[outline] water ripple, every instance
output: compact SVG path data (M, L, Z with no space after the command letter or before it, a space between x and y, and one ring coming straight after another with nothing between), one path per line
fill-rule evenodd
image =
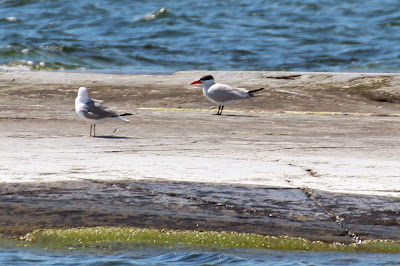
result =
M19 64L25 68L35 70L83 70L128 73L162 71L169 72L194 69L239 70L341 71L358 71L395 72L400 69L398 60L400 49L396 35L400 25L400 16L397 11L400 7L400 2L393 0L372 0L361 6L358 1L308 0L299 2L294 0L270 1L267 6L262 0L200 2L196 1L150 1L140 2L124 0L74 1L33 1L15 0L3 1L0 7L0 25L2 32L0 39L0 65L13 67ZM47 67L37 67L42 61Z
M223 249L214 251L177 249L156 247L136 247L114 250L102 250L85 248L81 250L59 251L36 248L18 247L8 244L0 243L0 264L5 265L150 265L209 265L207 266L217 265L294 265L396 265L400 262L397 254L383 254L320 252L288 252L269 250Z

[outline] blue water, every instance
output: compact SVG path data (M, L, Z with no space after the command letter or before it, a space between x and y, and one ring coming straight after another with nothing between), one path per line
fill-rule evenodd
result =
M181 70L252 70L396 72L400 70L400 47L399 43L400 17L400 1L394 0L339 1L335 0L224 0L202 1L187 0L147 1L117 0L0 0L0 69L60 70L123 73L170 73Z
M120 250L95 250L91 249L85 250L56 251L36 248L16 247L0 247L0 265L91 265L95 266L104 265L203 265L247 265L251 266L256 265L345 265L400 265L400 255L386 254L346 253L308 252L289 252L265 250L248 250L238 249L216 250L212 251L208 250L179 249L161 248L160 247L148 248L139 247Z

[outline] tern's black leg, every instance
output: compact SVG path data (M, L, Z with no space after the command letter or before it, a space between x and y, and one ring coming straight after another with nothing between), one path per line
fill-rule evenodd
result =
M224 106L220 105L218 106L218 110L216 114L217 115L221 115L223 107Z
M92 136L92 130L93 124L91 122L90 127L90 131L89 136Z

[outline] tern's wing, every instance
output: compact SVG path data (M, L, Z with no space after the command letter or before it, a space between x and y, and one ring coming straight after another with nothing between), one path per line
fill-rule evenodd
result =
M248 90L240 88L234 88L228 85L224 84L217 83L210 87L208 91L208 95L216 101L219 102L227 102L242 99L251 97L251 96L248 92Z
M110 117L117 117L120 115L119 114L109 109L101 104L101 101L95 100L90 100L90 101L86 103L84 107L82 108L82 112L85 117L89 119L96 119L94 120L102 119Z

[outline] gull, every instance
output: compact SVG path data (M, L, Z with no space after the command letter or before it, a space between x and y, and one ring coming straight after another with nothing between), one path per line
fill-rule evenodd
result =
M216 115L221 115L225 104L232 104L241 99L244 99L254 97L253 93L262 90L263 88L258 89L250 91L246 89L242 88L234 88L228 85L219 83L215 83L213 76L207 75L202 77L198 80L192 82L191 84L203 84L203 92L206 98L212 102L219 105L218 110Z
M88 95L88 91L86 87L79 87L78 94L75 100L75 110L77 115L91 123L90 128L90 132L89 136L95 136L96 135L95 130L96 123L100 123L112 120L116 120L126 122L130 121L121 117L124 116L133 115L130 113L118 113L113 111L102 105L102 101L94 99L91 99ZM92 127L93 129L93 135L92 134Z

